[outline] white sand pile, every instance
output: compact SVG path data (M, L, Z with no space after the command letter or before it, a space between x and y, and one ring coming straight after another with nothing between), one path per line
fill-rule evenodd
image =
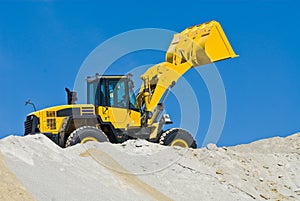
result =
M37 200L62 201L70 200L74 201L91 200L226 200L300 200L300 134L296 134L286 138L273 138L259 141L246 145L218 148L213 145L209 145L205 148L195 150L176 147L167 147L141 140L128 141L122 144L98 143L91 142L62 150L43 135L36 135L24 137L11 136L0 140L0 151L4 157L0 158L0 200L32 200L32 196Z

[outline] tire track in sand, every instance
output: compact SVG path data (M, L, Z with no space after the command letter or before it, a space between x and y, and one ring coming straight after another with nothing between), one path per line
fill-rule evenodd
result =
M87 151L80 154L81 157L86 157L90 156L102 164L109 170L118 178L122 180L125 183L131 186L134 190L138 190L143 193L148 195L154 199L155 200L161 200L166 201L173 200L152 186L146 183L133 174L132 174L121 165L109 155L106 153L100 150L95 148L92 148L87 150ZM112 167L118 171L113 170L110 168L108 168L105 166Z

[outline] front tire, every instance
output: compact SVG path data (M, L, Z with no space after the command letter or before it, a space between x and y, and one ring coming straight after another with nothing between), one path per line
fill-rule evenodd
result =
M109 141L107 137L103 131L94 127L90 126L83 126L73 131L68 138L65 144L65 147L69 147L79 143L85 143L89 141L103 142L107 142Z
M172 128L162 133L159 140L159 144L169 146L178 146L186 148L197 148L197 146L196 142L191 134L187 131L183 129L177 128Z

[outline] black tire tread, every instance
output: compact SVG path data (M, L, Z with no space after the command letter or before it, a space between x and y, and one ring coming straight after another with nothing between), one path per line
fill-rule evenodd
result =
M179 130L183 132L187 135L191 137L193 139L193 143L191 144L190 148L197 148L197 146L196 142L194 138L187 130L180 128L172 128L170 129L169 129L163 132L159 139L159 142L157 142L161 145L165 145L165 139L167 139L166 137L169 135L173 134L174 132L178 132Z
M77 132L78 133L85 129L89 129L90 128L94 129L97 127L89 126L83 126L79 128L78 128L71 133L67 139L66 144L65 142L65 147L69 147L72 146L71 143L73 140L73 138L77 136ZM105 135L103 131L99 130L106 136L107 141L109 141L109 140L106 135Z

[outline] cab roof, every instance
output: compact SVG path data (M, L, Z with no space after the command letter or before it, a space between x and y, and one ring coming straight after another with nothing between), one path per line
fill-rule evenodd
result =
M103 75L97 74L93 76L88 76L87 79L88 82L91 82L96 80L105 79L127 79L131 77L131 75Z

